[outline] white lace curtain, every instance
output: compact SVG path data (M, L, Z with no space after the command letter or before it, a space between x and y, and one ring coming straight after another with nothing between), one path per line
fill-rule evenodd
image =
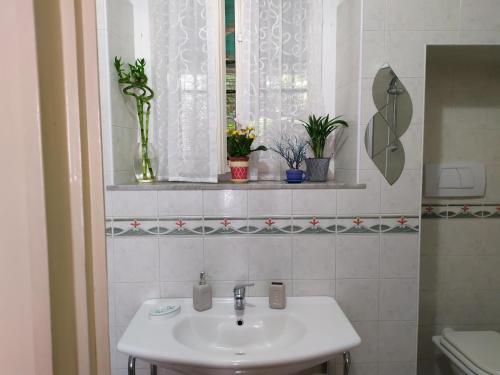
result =
M219 54L218 19L218 0L150 0L150 22L152 85L155 92L153 111L154 137L159 159L158 179L162 180L179 181L199 181L216 182L220 159L220 128L217 83L220 78L216 62ZM282 133L301 133L303 128L297 124L297 119L303 119L311 112L322 113L322 0L242 0L242 41L237 63L238 75L237 110L238 118L243 124L253 120L258 133L257 143L272 146ZM252 155L251 179L280 179L282 161L273 152L259 152Z
M258 132L257 143L272 146L283 132L301 134L303 130L297 120L306 118L309 113L323 113L322 84L322 60L323 0L242 0L242 37L240 61L237 66L242 68L238 76L241 80L241 90L237 94L237 113L239 121L245 123L253 120ZM251 179L280 179L282 175L282 161L274 152L257 152L252 155Z
M219 108L216 100L218 72L216 61L219 52L217 22L217 2L213 0L150 0L150 27L151 49L152 84L155 94L153 110L153 118L155 129L155 144L159 159L158 179L162 180L204 182L216 182L219 168Z

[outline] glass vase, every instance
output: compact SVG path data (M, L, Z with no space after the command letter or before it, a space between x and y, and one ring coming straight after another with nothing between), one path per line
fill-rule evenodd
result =
M139 142L137 148L133 163L135 175L138 182L144 183L153 182L156 178L157 168L158 162L158 158L154 149L151 143L143 143Z

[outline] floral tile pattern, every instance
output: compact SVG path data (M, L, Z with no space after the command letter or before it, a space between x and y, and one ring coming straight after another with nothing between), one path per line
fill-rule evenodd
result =
M110 231L112 235L117 236L137 236L158 235L158 221L153 219L129 218L131 219L126 218L122 219L113 219L113 226Z
M380 233L380 217L361 217L339 217L337 220L337 232L345 234L361 234Z
M422 218L446 218L447 216L447 206L445 205L424 205L426 204L422 205L422 209L421 214Z
M456 203L458 204L428 205L424 204L422 207L422 219L435 218L455 219L494 218L500 218L500 203L496 204L482 204Z
M160 235L198 235L203 234L204 227L202 218L196 217L198 218L189 218L167 219L160 219L158 225L158 229L157 233Z
M386 216L381 219L381 223L380 227L382 233L415 233L419 231L419 222L418 217L408 216Z
M106 220L106 234L117 236L167 236L172 235L176 236L221 235L270 235L309 234L368 234L391 233L417 233L419 229L419 216L397 216L393 215L369 216L305 216L283 217L252 217L247 219L239 217L204 217L161 218L157 221L152 219L130 218L110 219ZM494 212L490 206L474 212L490 215L482 217L500 217L500 210L496 210L496 205ZM445 217L433 213L431 217Z
M238 234L244 234L248 233L248 222L246 218L233 218L224 217L220 218L204 218L204 234L217 234L221 235Z
M336 233L336 221L335 217L313 216L295 216L293 219L293 233L300 234Z
M447 209L449 219L454 218L471 218L475 217L479 218L482 217L482 206L475 205L463 204L461 205L448 205L448 211Z
M280 217L263 217L261 218L249 218L248 223L248 234L288 234L292 233L292 222L291 218L287 217L286 218Z

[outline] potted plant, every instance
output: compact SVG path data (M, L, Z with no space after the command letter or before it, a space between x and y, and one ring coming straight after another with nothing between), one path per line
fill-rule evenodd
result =
M237 129L232 128L227 130L227 150L229 157L229 163L231 171L231 181L237 183L243 183L248 181L248 177L249 155L255 151L266 151L267 149L265 146L261 145L254 149L251 149L251 145L256 138L254 127L249 126L245 128Z
M305 172L300 169L300 165L306 158L306 151L308 143L305 139L294 136L282 136L280 140L275 143L275 146L271 150L275 152L283 158L287 164L289 168L286 172L286 179L288 183L300 183L304 181L305 177Z
M309 137L308 143L315 157L306 159L307 172L310 181L321 182L326 181L331 157L324 157L324 150L328 136L339 127L347 127L349 123L339 118L342 116L338 116L331 119L329 115L316 117L315 115L309 115L308 121L301 121Z
M151 106L151 101L154 96L153 90L147 85L148 79L145 73L145 59L137 59L134 64L128 64L128 72L124 68L120 57L114 57L114 64L118 77L118 83L124 86L122 90L123 94L134 98L137 112L140 134L140 142L134 160L134 170L136 178L139 182L154 182L157 165L157 160L149 140L149 122Z

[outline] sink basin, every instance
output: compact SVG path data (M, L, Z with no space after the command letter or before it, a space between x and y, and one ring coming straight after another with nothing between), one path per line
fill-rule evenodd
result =
M158 299L145 301L141 306L130 323L118 344L119 351L140 359L188 374L210 375L243 374L275 375L296 373L326 361L337 354L351 349L360 344L361 340L333 298L327 297L288 297L286 310L273 310L268 307L268 297L247 298L246 310L241 314L235 314L232 298L214 298L212 309L199 313L192 308L192 299ZM162 304L181 304L181 311L177 315L159 320L150 320L149 313L154 307Z

